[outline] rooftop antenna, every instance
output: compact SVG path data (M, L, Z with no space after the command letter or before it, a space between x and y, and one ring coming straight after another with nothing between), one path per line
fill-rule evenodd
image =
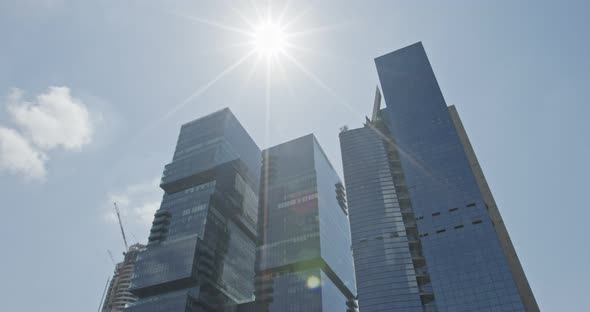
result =
M129 248L128 245L124 230L122 223L122 222L119 209L115 201L114 206L115 210L117 215L120 227L124 242L125 246L125 252L127 252Z

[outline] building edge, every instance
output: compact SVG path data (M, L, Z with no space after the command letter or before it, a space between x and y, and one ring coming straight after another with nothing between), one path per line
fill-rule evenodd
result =
M477 184L484 199L489 216L493 222L496 234L506 258L515 283L524 306L527 312L538 312L540 310L516 252L491 191L482 170L459 115L455 105L450 105L448 110L466 155Z

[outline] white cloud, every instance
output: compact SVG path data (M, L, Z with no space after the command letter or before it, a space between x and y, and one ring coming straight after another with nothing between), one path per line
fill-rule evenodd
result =
M69 88L65 87L50 87L47 92L37 96L33 102L28 102L23 99L21 90L15 89L9 98L8 105L8 109L15 121L22 129L29 139L40 148L47 150L59 147L71 150L80 150L82 146L90 143L92 135L92 127L88 110L84 104L79 100L71 96Z
M134 208L134 212L138 217L138 221L139 221L144 224L149 224L153 221L154 215L154 214L158 209L160 205L160 200L156 200L154 201L146 202L141 205Z
M103 209L103 219L110 223L117 224L118 221L114 210L113 203L116 202L121 214L125 228L130 230L130 233L138 233L140 241L146 239L154 214L159 207L163 192L159 186L160 178L153 179L130 185L126 187L122 190L108 193Z
M0 127L0 171L9 172L22 175L28 179L42 180L46 175L45 163L49 160L47 152L53 149L60 148L67 150L79 151L85 145L91 143L93 129L88 110L82 101L72 97L68 87L50 87L46 92L38 95L30 102L23 99L23 91L15 88L8 98L6 107L18 129Z
M40 180L44 179L46 174L45 161L47 158L45 154L37 150L21 135L16 131L12 129L0 127L0 171L6 171L19 174L23 174L27 179L36 179Z

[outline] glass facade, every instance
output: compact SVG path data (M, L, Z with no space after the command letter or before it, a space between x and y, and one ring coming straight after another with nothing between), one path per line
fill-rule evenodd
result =
M259 177L261 158L260 150L227 108L182 126L173 160L165 169L161 185L165 192L160 209L156 212L147 247L138 257L131 283L131 291L140 299L125 310L133 312L180 311L184 312L205 311L233 311L239 303L253 301L257 218Z
M347 131L340 135L347 188L358 282L359 304L362 311L539 311L519 263L509 259L517 256L505 241L509 239L490 194L483 196L482 182L475 175L473 162L467 154L468 148L459 135L421 43L413 45L380 57L375 60L386 107L380 110L377 104L373 120L368 120L364 128ZM392 284L407 285L411 292L398 288L393 289ZM380 270L391 273L378 274ZM388 232L390 241L385 242ZM409 306L402 307L402 301Z
M362 128L341 132L340 137L348 197L360 312L393 311L424 311L423 308L434 306L430 282L416 226L416 222L407 197L397 155L382 138L385 133L374 125L368 123Z
M356 289L354 266L350 248L351 242L347 208L342 183L313 135L308 135L263 151L263 162L261 178L259 220L259 240L257 260L256 300L260 307L259 311L281 312L292 311L343 311L349 308L354 312Z

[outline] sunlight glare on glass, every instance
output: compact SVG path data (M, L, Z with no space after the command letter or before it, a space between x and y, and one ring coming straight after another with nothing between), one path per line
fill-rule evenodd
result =
M286 46L286 35L281 26L271 21L264 21L259 24L254 30L254 40L255 50L262 56L270 57L275 56L283 52Z

